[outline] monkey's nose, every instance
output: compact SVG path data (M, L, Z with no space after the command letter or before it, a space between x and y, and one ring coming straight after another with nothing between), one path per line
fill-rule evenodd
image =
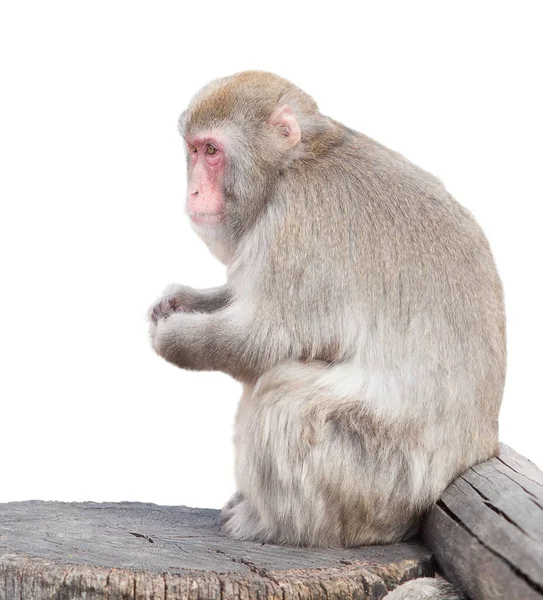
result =
M193 196L197 196L199 192L200 191L196 190L190 193L192 194L189 195Z

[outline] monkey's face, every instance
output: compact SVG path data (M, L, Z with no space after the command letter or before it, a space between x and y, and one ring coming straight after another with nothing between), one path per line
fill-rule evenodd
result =
M203 225L219 225L225 216L225 201L223 187L225 164L225 140L218 131L209 130L194 137L187 137L188 164L188 183L186 205L186 210L189 217L194 224Z
M195 230L221 260L228 262L226 255L231 253L244 233L255 223L272 195L275 183L293 155L301 139L301 130L295 110L281 100L293 85L277 77L255 72L242 74L214 82L197 94L179 120L179 129L187 144L188 186L186 204L186 211Z
M225 190L225 174L227 167L227 140L221 131L217 129L200 130L196 135L185 134L187 153L187 191L185 209L194 230L207 245L212 253L224 263L229 263L232 253L232 237L228 231L227 204Z
M298 143L301 133L290 107L281 107L266 120L259 124L249 123L246 128L234 123L226 123L184 134L187 151L187 181L186 212L195 231L221 261L227 263L243 232L250 228L266 205L269 196L284 164L288 151Z

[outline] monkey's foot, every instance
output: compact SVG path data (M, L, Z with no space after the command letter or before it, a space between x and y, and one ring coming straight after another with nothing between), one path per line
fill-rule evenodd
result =
M251 507L241 492L236 492L221 512L222 524L222 529L231 537L235 539L246 540L250 540L267 541L268 536L257 514Z
M228 501L222 509L221 513L221 517L224 523L231 515L231 510L242 501L244 500L244 494L240 491L236 491Z

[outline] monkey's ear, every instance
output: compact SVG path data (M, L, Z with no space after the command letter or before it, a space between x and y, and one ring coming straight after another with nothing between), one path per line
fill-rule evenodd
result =
M301 138L301 130L295 115L292 109L287 104L276 109L268 121L269 124L286 143L289 148L298 144Z
M185 132L187 116L187 110L186 110L181 113L181 114L178 120L178 129L180 136L184 136Z

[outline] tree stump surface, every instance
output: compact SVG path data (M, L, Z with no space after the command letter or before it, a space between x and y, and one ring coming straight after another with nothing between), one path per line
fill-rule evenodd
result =
M444 575L467 592L472 600L543 600L543 473L536 465L507 446L501 443L499 456L469 469L449 486L423 522L422 539L433 552Z
M379 599L400 583L416 577L434 575L432 554L419 542L346 549L315 549L284 547L232 540L220 531L220 512L216 510L134 503L70 503L29 501L0 504L0 600L101 600L270 599L285 600L353 598L358 599Z

